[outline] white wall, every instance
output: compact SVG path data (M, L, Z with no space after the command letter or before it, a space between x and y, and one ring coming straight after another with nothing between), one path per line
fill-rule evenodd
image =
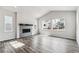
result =
M0 8L0 41L2 41L15 38L15 20L14 13L10 11ZM13 32L4 32L4 16L12 16L13 18Z
M76 22L76 39L79 46L79 9L78 7L76 15L77 15L76 19L77 17Z
M76 39L76 24L75 26L76 22L75 24L76 20L76 12L74 11L52 11L42 17L40 19L40 24L39 22L40 28L39 26L40 32L40 33L44 34L48 33L47 34L54 36L63 37L65 38ZM63 31L57 31L45 30L46 31L42 30L41 29L41 20L45 20L49 19L60 18L60 17L64 17L65 21L65 30Z
M36 17L33 17L36 15L32 14L33 13L28 10L24 11L26 9L21 9L23 8L19 9L18 8L17 17L17 38L20 38L20 33L19 29L20 31L19 25L20 23L27 24L33 24L32 35L37 34L37 21ZM35 30L34 25L36 25L36 29Z

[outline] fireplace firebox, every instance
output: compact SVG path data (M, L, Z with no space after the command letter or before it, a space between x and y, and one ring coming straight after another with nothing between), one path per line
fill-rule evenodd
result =
M26 33L30 32L30 29L22 29L22 33Z

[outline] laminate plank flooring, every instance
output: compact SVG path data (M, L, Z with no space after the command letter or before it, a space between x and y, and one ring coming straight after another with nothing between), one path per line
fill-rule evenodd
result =
M76 41L74 40L65 39L61 38L52 37L43 35L36 35L34 36L26 37L24 38L16 39L8 41L0 42L0 53L79 53L79 48ZM21 43L25 45L15 48L17 44L16 43L15 47L11 44L9 43L14 42L16 41Z

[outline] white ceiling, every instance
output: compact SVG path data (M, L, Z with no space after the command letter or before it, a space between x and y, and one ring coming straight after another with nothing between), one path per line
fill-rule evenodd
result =
M73 6L71 7L72 6L68 7L66 6L60 7L62 6L58 7L60 6L26 6L28 7L25 6L23 7L16 7L19 9L16 11L25 13L29 13L34 14L32 15L37 17L35 18L40 17L45 14L49 12L50 11L74 11L78 8Z
M14 12L16 11L16 8L13 6L0 6L0 8L1 8Z
M12 6L4 6L0 7L3 8L13 12L17 12L21 13L19 12L25 13L29 13L33 14L33 17L35 14L35 17L39 17L50 11L76 11L77 7L78 6L16 6L18 7Z
M20 6L22 7L18 6L2 6L2 8L9 10L14 12L17 11L18 8L25 8L23 9L31 8L35 8L37 11L37 9L44 10L42 9L47 10L76 10L77 8L77 6Z

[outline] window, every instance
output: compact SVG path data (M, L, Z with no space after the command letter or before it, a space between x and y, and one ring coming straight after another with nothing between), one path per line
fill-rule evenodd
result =
M53 30L63 30L64 28L64 23L65 25L64 20L64 18L60 18L58 19L54 19L52 20Z
M42 29L51 29L51 20L43 20L42 23Z
M4 19L4 31L7 32L12 32L13 31L13 27L12 24L13 26L12 21L13 21L11 16L5 16Z
M64 18L57 18L55 19L47 20L43 20L42 23L42 29L46 29L55 30L63 30L65 28L64 23L65 25Z

